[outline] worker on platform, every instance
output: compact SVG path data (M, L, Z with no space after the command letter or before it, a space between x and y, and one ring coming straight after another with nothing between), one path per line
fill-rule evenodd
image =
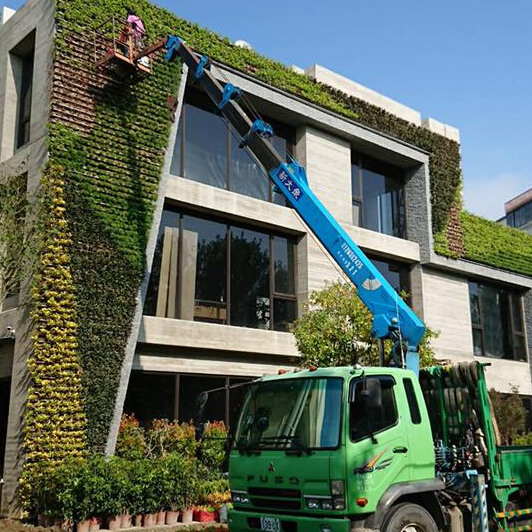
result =
M134 48L138 50L142 47L142 40L145 34L145 28L143 23L140 17L136 13L133 9L127 8L127 17L126 21L130 29Z

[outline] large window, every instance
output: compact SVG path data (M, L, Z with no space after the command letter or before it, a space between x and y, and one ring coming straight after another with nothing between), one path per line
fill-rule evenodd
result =
M399 169L360 155L353 153L351 167L352 201L353 224L371 230L393 236L405 238L405 212L403 184L404 179L403 172Z
M199 91L188 89L181 116L177 139L175 144L171 166L171 173L175 175L256 198L285 205L284 196L274 191L264 168L256 162L248 150L239 148L240 139L237 134L216 110L215 106ZM289 129L276 123L271 123L276 134L271 141L285 161L291 148L292 133Z
M35 38L35 32L32 32L15 47L10 52L10 60L15 76L17 99L15 141L15 148L20 148L30 141L31 101L32 103L33 80L34 60Z
M517 209L506 216L506 224L512 227L520 228L526 225L527 223L532 222L532 200Z
M379 259L372 256L369 256L372 262L383 276L398 293L405 292L409 295L410 287L410 267L406 264L398 262Z
M150 315L281 331L287 331L296 316L295 275L295 241L287 237L210 219L206 219L166 209L163 215L147 297L145 312Z
M211 394L204 411L205 421L224 421L227 425L232 426L237 423L247 386L238 386L250 381L250 378L187 374L169 374L137 371L133 371L130 378L124 409L126 414L134 414L144 426L154 419L164 419L184 421L193 420L197 414L197 398L201 392L217 389Z
M522 304L522 299L517 293L495 286L482 284L475 282L469 282L470 305L474 348L474 355L479 356L484 356L526 361L526 351Z

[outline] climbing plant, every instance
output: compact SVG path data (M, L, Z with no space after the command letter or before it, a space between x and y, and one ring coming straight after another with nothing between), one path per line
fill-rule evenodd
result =
M124 14L126 6L134 8L142 18L150 34L156 37L178 32L195 49L223 63L306 100L426 150L430 157L432 216L437 252L448 255L456 254L453 241L462 237L460 223L465 224L465 257L483 257L487 264L492 259L486 249L489 243L471 245L474 241L467 216L455 218L453 231L448 230L451 210L460 208L460 157L458 143L400 119L383 110L321 84L251 50L235 47L228 40L142 0L56 0L56 33L49 146L51 169L61 168L61 191L66 202L63 222L69 233L66 256L61 246L51 247L48 260L67 260L74 306L66 308L71 318L64 324L72 352L59 350L53 354L68 362L75 352L82 370L73 381L86 416L88 445L95 450L103 450L114 410L121 368L135 310L137 294L144 270L144 258L170 127L170 114L166 106L167 95L176 93L180 78L180 63L168 64L157 56L151 76L122 76L95 69L91 36L92 29L113 14ZM28 404L29 429L26 438L29 453L37 443L32 427L39 419L40 395L32 395ZM69 445L67 439L54 441L46 435L36 454L49 447L53 457L57 445ZM38 275L41 288L56 280L51 269L41 268ZM55 346L53 338L42 335L36 357ZM501 227L500 241L510 242L507 229ZM527 240L522 240L525 260L532 246ZM44 312L40 305L40 292L34 292L36 308ZM516 265L505 260L503 267L516 270ZM80 431L80 451L85 444ZM493 225L486 221L483 230Z
M66 458L83 456L86 449L86 417L82 406L81 377L78 337L78 307L71 270L70 247L72 243L70 229L66 214L64 170L61 166L50 164L46 169L42 178L42 193L37 246L37 260L32 289L32 301L31 318L34 324L31 340L32 348L27 365L30 377L24 428L24 448L26 457L21 485L22 495L30 493L34 469L39 463L58 464Z
M55 58L52 121L50 128L50 160L65 167L67 208L66 215L72 231L71 256L72 279L76 288L79 354L82 367L82 397L87 420L89 448L102 452L106 442L114 410L123 359L137 302L137 294L144 271L145 250L151 225L171 122L170 113L166 106L167 95L176 94L182 66L163 62L160 56L155 57L152 76L129 76L95 69L92 46L85 37L93 26L114 13L125 13L125 3L101 0L88 3L77 0L57 0L58 27ZM158 21L155 11L142 17L149 31L158 36ZM73 117L66 109L78 107L81 113Z
M0 305L7 295L18 293L20 284L27 276L32 267L35 255L34 238L34 225L26 197L26 182L25 175L9 177L0 183Z

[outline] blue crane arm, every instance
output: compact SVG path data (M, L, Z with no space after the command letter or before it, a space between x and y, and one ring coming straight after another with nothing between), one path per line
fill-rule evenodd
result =
M271 180L284 195L306 224L357 288L359 296L373 316L373 336L379 339L391 339L393 343L392 355L397 364L406 360L406 366L417 373L419 365L418 347L425 330L425 325L399 295L310 189L304 168L295 161L285 162L268 139L273 134L271 127L259 119L252 122L238 102L242 92L230 83L223 85L211 74L207 56L199 56L178 37L170 35L166 44L166 59L170 61L179 56L192 71L192 75L242 138L240 147L247 146L266 169Z

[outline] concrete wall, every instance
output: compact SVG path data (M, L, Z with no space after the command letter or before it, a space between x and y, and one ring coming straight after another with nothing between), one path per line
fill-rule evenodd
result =
M468 278L425 268L422 275L423 291L423 316L426 324L439 333L439 337L433 342L437 354L437 358L454 362L479 360L479 362L492 364L486 371L488 387L504 392L510 392L513 386L518 386L520 393L527 395L532 394L532 383L530 369L528 363L516 361L473 356L473 342L470 312ZM525 315L527 320L529 335L532 330L531 307L530 291L525 298Z
M28 201L33 202L40 182L40 173L47 156L45 140L49 119L54 20L54 3L50 0L30 0L0 27L0 181L10 176L27 174ZM1 513L18 514L19 510L15 495L18 477L20 476L23 458L22 447L22 424L28 379L27 358L31 349L31 339L30 320L25 307L0 313L0 323L9 323L16 331L12 367L12 380L5 461L4 489L0 503ZM14 143L16 130L15 124L17 104L16 77L10 53L25 37L35 30L35 47L30 134L30 142L16 151ZM23 302L27 293L28 287L28 282L20 288Z
M425 323L440 334L439 338L434 341L434 345L437 351L438 357L456 360L472 360L473 350L469 301L468 283L466 279L429 269L423 267L422 280L424 319Z

